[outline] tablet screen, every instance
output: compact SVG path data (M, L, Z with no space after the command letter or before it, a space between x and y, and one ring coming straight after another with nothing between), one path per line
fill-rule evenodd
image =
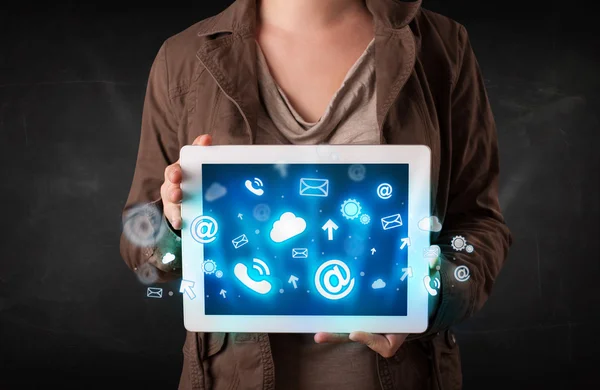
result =
M206 315L407 316L407 281L405 273L408 251L403 241L408 235L409 164L204 164L202 169L202 199L189 199L194 203L202 200L203 212L190 223L190 236L203 246L203 258L196 263L202 268L204 280L204 306Z

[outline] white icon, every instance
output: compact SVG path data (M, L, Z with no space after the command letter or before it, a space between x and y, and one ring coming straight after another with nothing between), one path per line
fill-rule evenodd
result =
M474 250L474 249L473 245L469 244L465 247L465 251L468 253L472 253Z
M315 274L315 284L318 292L324 297L331 300L337 300L345 297L352 291L355 282L354 278L351 278L350 271L347 265L343 262L339 260L329 260L322 264L317 270ZM327 269L323 276L323 281L321 281L321 274ZM332 283L333 278L335 282L335 287Z
M167 253L163 256L162 261L163 262L161 263L166 264L170 263L176 259L175 255L171 253Z
M454 276L457 281L462 282L467 281L470 277L470 272L469 270L466 266L462 265L456 268L454 272Z
M217 267L216 263L212 260L208 259L202 262L202 268L205 274L212 274L216 271Z
M406 268L402 268L403 275L401 276L400 281L403 282L407 277L411 278L413 275L412 267L408 267Z
M436 216L431 216L421 219L418 223L418 227L420 230L427 231L438 232L441 230L442 226L439 220Z
M293 248L292 251L292 257L295 258L307 258L308 256L308 248Z
M435 296L438 294L437 290L440 286L440 282L438 278L434 278L434 287L431 286L431 279L429 275L425 276L423 281L426 289L431 296Z
M152 298L162 298L163 294L163 288L149 287L147 289L147 297Z
M209 216L198 216L192 221L191 226L191 234L193 239L200 243L204 244L212 242L216 239L216 235L218 231L218 225L215 219Z
M219 183L215 182L210 185L207 189L205 193L204 197L207 202L212 202L226 195L227 194L227 190L224 186Z
M154 246L162 237L168 228L166 223L163 222L164 218L162 213L154 204L147 204L139 206L135 206L127 211L125 217L123 227L123 232L129 241L140 247Z
M222 288L219 294L223 296L223 298L226 298L226 295L227 291L223 289Z
M238 213L237 217L241 220L243 220L243 215L244 214Z
M297 289L297 281L300 279L292 274L287 282L293 284L294 289Z
M459 235L452 238L451 243L452 248L457 251L461 251L464 250L467 245L466 239Z
M391 198L393 190L392 186L388 183L381 183L377 188L377 195L382 199L387 199Z
M329 179L305 178L300 178L300 187L299 194L303 196L307 196L326 197L328 196L329 183Z
M287 177L287 172L288 164L282 163L278 163L274 165L274 169L278 171L281 177Z
M374 282L373 282L371 287L374 289L380 289L385 287L386 285L386 284L382 279L378 279Z
M185 293L188 297L192 301L196 296L193 290L195 283L194 281L187 280L183 279L181 283L180 289L179 292L181 293Z
M362 209L358 201L354 199L347 199L342 203L341 208L341 212L343 216L347 219L352 220L356 218L360 215Z
M270 291L272 287L270 283L266 280L262 280L258 281L253 279L249 276L247 266L241 263L237 263L234 268L234 275L247 287L256 292L260 294L266 294ZM256 269L261 276L270 276L270 271L266 263L260 259L254 258L253 261L255 263L252 268Z
M369 223L371 219L369 215L365 214L362 214L359 219L361 223L365 225Z
M351 180L356 181L356 182L361 181L365 178L366 170L365 166L360 164L354 164L350 166L348 170L348 174Z
M337 230L339 228L338 227L330 218L322 227L322 229L327 231L328 235L328 240L333 240L333 230Z
M431 245L430 247L423 250L423 257L427 259L436 259L440 256L441 250L439 246L435 245Z
M271 211L268 205L266 204L260 204L256 205L253 211L253 215L256 220L263 222L269 219Z
M258 196L260 196L264 194L264 190L262 189L263 185L263 182L258 178L254 178L254 181L248 180L245 181L245 186L249 191Z
M221 270L217 270L215 274L216 277L218 278L222 278L223 276L223 271Z
M371 249L371 253L373 256L376 252L376 249L374 248Z
M402 226L402 220L400 214L396 214L381 218L382 226L384 230L390 230L388 229L396 228Z
M270 238L275 242L279 243L287 240L300 234L305 231L306 227L306 222L302 217L297 217L291 212L285 212L280 216L279 220L275 221L272 228L270 232Z
M244 234L241 235L237 237L232 240L232 243L235 249L237 249L244 245L245 245L248 243L248 239L246 235Z
M404 238L402 238L401 241L402 243L400 247L400 250L404 249L406 246L410 246L411 244L410 238L408 237Z

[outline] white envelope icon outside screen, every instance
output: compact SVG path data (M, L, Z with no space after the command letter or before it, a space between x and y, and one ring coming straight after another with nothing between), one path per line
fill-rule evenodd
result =
M293 248L292 251L292 257L295 258L307 258L308 256L308 249L306 248Z
M300 189L299 194L303 196L308 196L327 197L328 193L329 179L304 178L300 178Z
M163 288L149 287L147 289L147 297L152 298L162 298L163 292Z
M402 226L402 220L400 214L396 214L385 217L381 218L381 219L383 230L388 230L394 228L396 228Z
M232 241L233 246L237 249L242 246L248 243L248 240L245 234L242 234L242 235L235 238Z

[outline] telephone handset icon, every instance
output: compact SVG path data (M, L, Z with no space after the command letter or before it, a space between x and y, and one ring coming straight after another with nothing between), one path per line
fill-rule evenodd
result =
M256 292L260 294L266 294L270 291L272 287L271 283L266 280L257 281L251 278L248 273L248 268L245 264L239 263L234 266L234 275L247 287ZM253 261L254 263L253 268L257 270L260 275L270 275L270 271L266 263L260 259L254 258Z
M438 293L437 289L439 289L440 285L440 280L437 278L434 279L434 287L431 286L431 278L429 275L425 276L423 281L426 289L431 296L436 296Z

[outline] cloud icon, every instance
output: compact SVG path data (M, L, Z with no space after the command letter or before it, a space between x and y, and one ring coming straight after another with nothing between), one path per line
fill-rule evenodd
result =
M207 202L211 202L220 198L226 195L227 191L227 189L222 185L216 182L210 185L207 189L205 193L205 199Z
M429 216L431 217L426 217L419 221L418 224L419 229L426 231L429 231L438 232L441 230L442 226L439 220L436 216Z
M374 283L373 281L372 288L375 289L380 289L385 287L386 285L386 283L381 279L377 279Z
M285 212L278 220L274 222L272 229L270 233L270 238L275 242L279 243L289 239L305 231L306 227L306 221L303 219L290 212Z
M167 264L175 260L175 255L171 253L167 253L163 256L162 260L163 264Z

